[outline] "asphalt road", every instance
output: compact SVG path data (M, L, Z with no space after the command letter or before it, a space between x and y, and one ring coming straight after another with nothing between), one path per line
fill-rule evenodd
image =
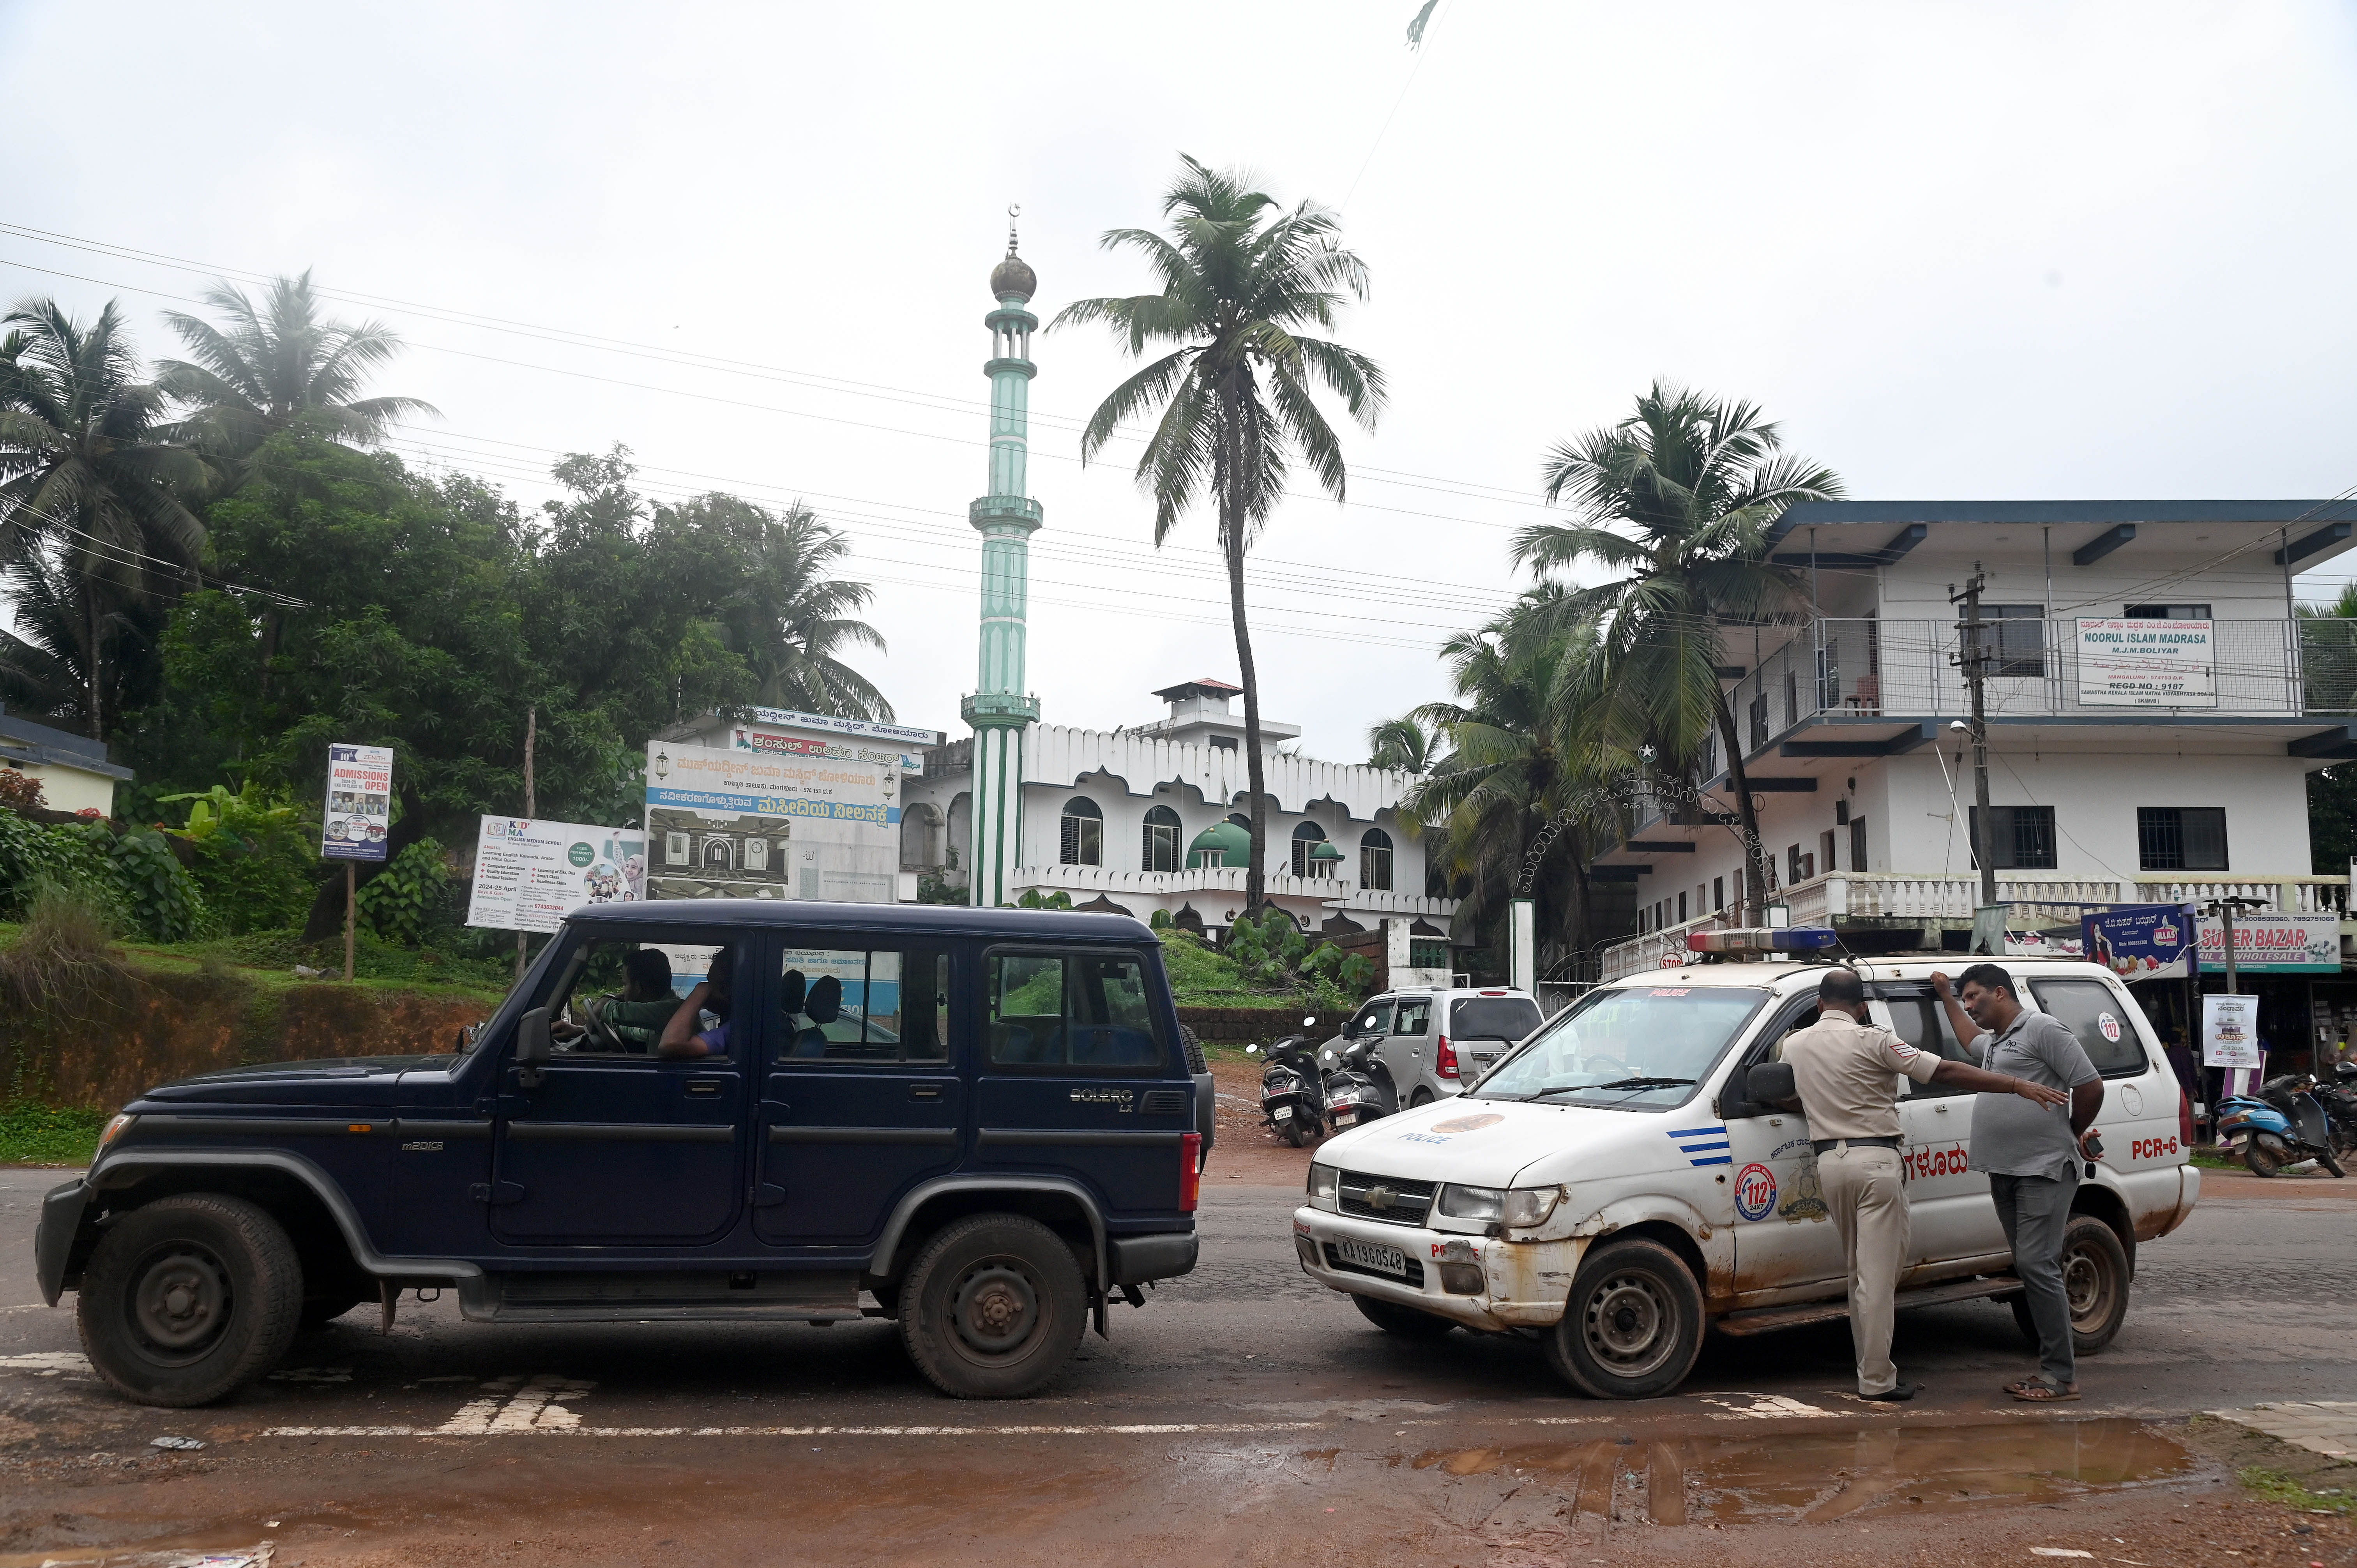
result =
M996 1541L1019 1514L1035 1545L1105 1509L1181 1562L1199 1541L1181 1516L1215 1494L1238 1543L1262 1540L1248 1521L1276 1509L1308 1530L1354 1515L1410 1559L1448 1560L1452 1530L1478 1513L1482 1559L1627 1522L1725 1524L1807 1515L1819 1490L1725 1482L1728 1433L1794 1434L1774 1445L1789 1457L1822 1442L1914 1444L1906 1468L1954 1470L1925 1447L1940 1434L2078 1421L2076 1444L2127 1442L2140 1421L2276 1399L2357 1400L2357 1342L2341 1322L2357 1292L2357 1200L2320 1183L2218 1183L2184 1229L2142 1249L2131 1315L2115 1344L2082 1366L2083 1404L2027 1413L1998 1391L2030 1366L2008 1309L1984 1302L1926 1309L1900 1317L1896 1358L1930 1392L1897 1412L1851 1400L1848 1337L1840 1326L1712 1344L1689 1385L1667 1400L1609 1406L1573 1396L1523 1340L1460 1333L1424 1345L1392 1339L1297 1268L1287 1227L1297 1187L1206 1187L1201 1266L1115 1316L1046 1396L1007 1405L944 1401L908 1367L892 1325L506 1327L462 1323L453 1301L404 1305L390 1337L365 1308L301 1342L278 1375L219 1408L151 1411L119 1402L81 1365L70 1306L41 1308L31 1280L29 1230L55 1172L1 1172L0 1346L0 1568L101 1546L231 1544L261 1538L268 1517L296 1516L314 1562L426 1560L366 1554L397 1536L437 1561L470 1561L467 1552L641 1562L628 1550L694 1538L791 1498L812 1531L861 1560L891 1560L910 1541L946 1552L963 1536ZM1500 1479L1534 1467L1557 1476L1548 1509L1522 1520ZM651 1478L690 1508L635 1522ZM168 1434L199 1437L209 1448L174 1458L146 1446ZM485 1487L492 1475L537 1477L523 1497ZM1585 1484L1593 1520L1562 1497Z

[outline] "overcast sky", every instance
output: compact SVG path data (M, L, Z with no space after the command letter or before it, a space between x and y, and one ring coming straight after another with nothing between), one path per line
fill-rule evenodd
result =
M1508 531L1539 516L1534 475L1549 444L1611 419L1655 376L1757 400L1859 498L2327 497L2357 482L2352 429L2352 12L2337 4L1544 4L1444 0L1420 55L1403 38L1417 0L1198 0L1188 5L449 5L193 6L0 2L0 141L15 149L0 222L179 260L178 267L0 232L0 296L54 293L81 312L122 296L150 353L173 349L156 316L217 270L315 272L415 345L381 385L443 410L399 442L540 502L556 454L628 444L651 493L805 497L850 532L891 652L865 660L907 722L952 730L974 676L975 541L963 519L984 482L987 283L1015 201L1044 317L1075 296L1146 288L1142 266L1095 243L1109 226L1151 224L1179 152L1255 171L1278 195L1338 204L1374 284L1339 335L1385 365L1395 397L1377 433L1352 435L1350 504L1302 496L1274 520L1253 575L1265 713L1304 724L1311 754L1357 761L1369 723L1446 693L1432 645L1509 596ZM1083 472L1074 426L1123 371L1108 342L1071 330L1036 342L1031 681L1049 720L1107 726L1157 716L1151 688L1236 667L1205 516L1157 553L1122 448Z

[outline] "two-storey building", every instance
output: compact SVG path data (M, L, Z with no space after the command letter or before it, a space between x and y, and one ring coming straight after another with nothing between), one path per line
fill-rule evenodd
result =
M2349 551L2356 507L2317 501L2188 501L1829 502L1793 506L1771 530L1772 557L1805 582L1806 606L1778 624L1727 631L1722 670L1773 875L1766 898L1794 924L1833 924L1854 951L1963 948L1980 892L1971 838L1974 783L1956 594L1977 571L1985 575L1991 863L2021 933L2070 930L2084 905L2258 897L2275 911L2345 914L2349 877L2312 874L2306 789L2309 771L2357 754L2357 622L2299 617L2293 578ZM1607 977L1676 960L1689 929L1725 920L1741 900L1744 854L1734 831L1712 819L1732 813L1725 759L1711 746L1697 779L1705 807L1665 801L1597 865L1598 876L1634 885L1641 934L1602 953Z

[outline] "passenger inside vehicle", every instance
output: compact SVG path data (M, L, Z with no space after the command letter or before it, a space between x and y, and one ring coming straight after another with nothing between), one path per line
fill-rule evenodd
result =
M674 1011L659 1041L656 1054L666 1059L686 1059L727 1054L733 984L733 949L723 947L714 953L705 980L698 983ZM719 1021L708 1028L702 1028L702 1014L709 1013Z

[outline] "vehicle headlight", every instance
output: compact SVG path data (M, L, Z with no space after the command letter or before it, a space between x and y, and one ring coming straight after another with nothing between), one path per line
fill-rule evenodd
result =
M1313 1207L1332 1210L1336 1208L1339 1187L1339 1170L1335 1167L1313 1163L1309 1168L1306 1187L1308 1202Z
M103 1150L134 1123L136 1119L135 1115L128 1113L118 1113L110 1120L98 1140L98 1148Z
M1496 1222L1509 1229L1528 1229L1543 1223L1561 1197L1561 1188L1501 1189L1451 1184L1443 1188L1437 1206L1439 1213L1451 1218Z

